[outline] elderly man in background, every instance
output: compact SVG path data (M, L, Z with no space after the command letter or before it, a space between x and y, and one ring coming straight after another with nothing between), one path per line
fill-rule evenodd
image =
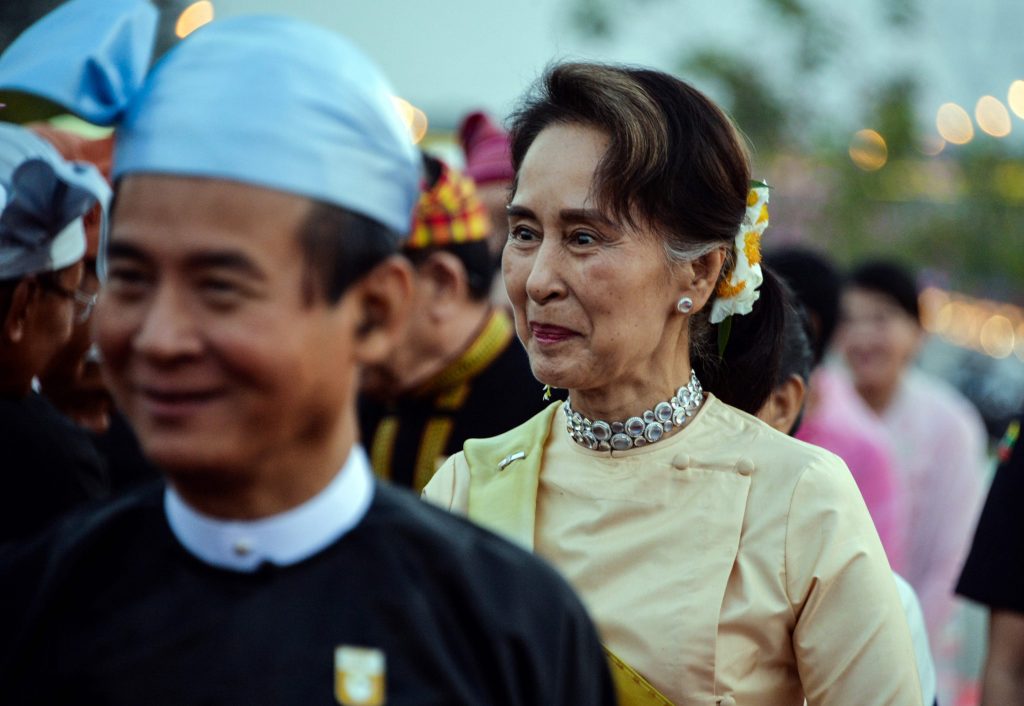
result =
M87 164L66 162L52 146L24 128L0 124L0 321L0 447L4 456L0 497L0 542L22 539L46 527L63 513L106 492L105 470L88 437L33 389L33 382L68 343L77 321L84 321L89 315L96 294L82 288L86 247L82 217L100 203L105 208L109 190L99 173Z
M402 250L414 265L413 316L402 340L385 362L365 370L360 408L361 427L375 472L397 484L421 491L443 461L460 450L467 439L493 436L524 422L545 406L540 386L530 371L528 356L516 338L513 323L504 308L495 307L488 298L495 272L486 241L491 224L470 180L436 158L424 154L427 184L416 208L412 235Z
M153 480L158 476L158 471L146 460L139 447L138 441L122 415L114 406L112 397L101 372L99 349L92 341L90 316L76 319L70 338L38 376L40 391L64 416L86 430L104 466L112 493ZM112 165L114 135L93 139L44 123L32 123L27 127L53 145L65 159L93 164L108 181ZM82 292L94 298L99 290L98 259L103 219L102 210L97 205L83 217L86 240Z
M54 357L40 375L40 383L46 397L63 413L81 426L95 433L103 433L109 428L113 401L101 378L98 357L91 344L90 317L76 322L70 340ZM93 164L105 178L109 178L114 144L113 135L98 139L92 139L42 123L28 124L28 128L52 144L66 158ZM99 283L97 268L101 221L100 208L95 208L83 217L86 239L82 291L92 294L98 293Z

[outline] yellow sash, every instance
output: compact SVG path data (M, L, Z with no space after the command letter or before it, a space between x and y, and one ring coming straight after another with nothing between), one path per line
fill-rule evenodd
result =
M617 699L620 706L674 706L671 702L634 669L619 658L605 646L604 648L617 694Z
M463 450L471 474L469 496L468 516L477 523L502 535L530 551L534 548L535 517L539 479L543 451L551 426L551 419L562 403L557 401L523 425L508 433L489 439L467 441ZM673 706L672 702L651 685L645 678L605 647L620 706Z

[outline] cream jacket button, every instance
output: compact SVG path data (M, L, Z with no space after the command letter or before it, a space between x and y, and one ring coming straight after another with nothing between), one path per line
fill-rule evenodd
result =
M754 470L754 464L749 458L742 458L737 461L735 469L738 473L745 476L749 476Z
M690 463L690 458L685 454L677 454L672 461L672 465L678 470L684 470L689 467Z

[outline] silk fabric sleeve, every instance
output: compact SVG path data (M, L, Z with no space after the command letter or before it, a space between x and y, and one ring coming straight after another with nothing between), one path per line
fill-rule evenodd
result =
M443 509L462 515L467 514L469 501L470 470L461 452L447 459L424 488L421 495L423 499Z
M809 706L915 706L922 701L911 638L894 580L876 531L851 475L839 461L820 459L811 463L803 472L792 494L787 522L785 548L786 585L796 622L792 641L798 668Z

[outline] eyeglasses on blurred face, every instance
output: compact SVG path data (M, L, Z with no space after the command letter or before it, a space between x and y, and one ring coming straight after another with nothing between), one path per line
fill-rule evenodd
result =
M39 283L42 288L72 301L74 305L74 319L77 324L85 323L90 317L98 297L98 292L89 292L81 289L75 290L67 289L57 282L48 278L40 278Z

